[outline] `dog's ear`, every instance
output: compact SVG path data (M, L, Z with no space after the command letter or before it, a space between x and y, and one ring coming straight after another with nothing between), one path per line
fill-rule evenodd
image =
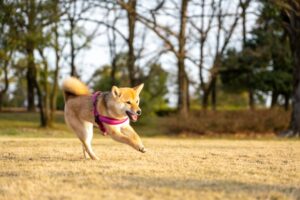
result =
M120 89L116 86L113 86L111 90L113 97L117 98L121 97L121 93Z
M137 94L138 95L139 95L144 86L143 82L142 84L139 85L133 88L135 90Z

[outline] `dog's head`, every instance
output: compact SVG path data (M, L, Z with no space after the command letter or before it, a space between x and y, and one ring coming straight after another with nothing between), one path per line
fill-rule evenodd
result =
M139 115L141 115L141 110L139 106L140 100L140 96L139 98L140 93L143 88L144 84L141 84L137 86L132 88L118 88L117 86L113 86L111 90L112 95L114 100L114 104L112 106L114 107L115 113L116 111L118 115L127 115L130 119L132 121L137 121Z

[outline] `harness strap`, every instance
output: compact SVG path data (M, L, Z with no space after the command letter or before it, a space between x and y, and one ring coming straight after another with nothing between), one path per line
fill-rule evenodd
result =
M103 123L105 123L111 125L117 125L125 123L128 119L128 118L123 119L121 120L100 115L97 109L97 104L98 96L102 95L101 94L101 92L99 90L92 95L93 105L93 109L94 117L95 121L99 127L99 128L105 137L107 134L106 129Z

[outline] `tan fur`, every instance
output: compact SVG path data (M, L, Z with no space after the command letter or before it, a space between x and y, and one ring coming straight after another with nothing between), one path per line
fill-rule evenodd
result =
M88 87L83 83L81 81L74 77L70 77L66 79L65 79L63 83L62 88L65 94L65 99L67 99L68 95L72 94L72 95L76 96L85 95L89 95L90 93Z
M84 157L86 158L86 153L93 159L98 159L98 158L92 149L93 127L95 125L93 111L93 101L88 89L82 82L75 78L72 77L65 80L62 87L66 96L65 107L65 120L68 125L76 134L82 143ZM140 111L139 104L139 95L144 85L142 84L134 88L119 88L113 85L111 92L105 92L99 98L97 102L97 109L100 114L112 118L123 119L127 116L126 111L129 111L133 113ZM146 151L139 136L130 125L128 120L128 123L120 125L112 125L104 124L108 134L115 140L129 145L140 152L145 153ZM67 98L71 94L74 98ZM130 104L126 103L130 101Z

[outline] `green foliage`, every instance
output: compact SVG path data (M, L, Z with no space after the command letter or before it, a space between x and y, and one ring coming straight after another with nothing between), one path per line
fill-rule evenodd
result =
M13 76L10 81L14 83L15 85L14 89L11 93L11 99L8 98L4 99L4 106L11 107L24 107L27 93L26 74L27 60L23 58L19 58L16 62L15 64L10 67L10 71L14 71Z
M112 66L110 65L104 65L99 69L95 71L91 78L89 82L92 87L94 91L109 91L111 88L113 83L112 82L112 74L111 76L112 70ZM127 55L123 53L121 53L116 55L115 60L115 65L116 69L115 74L115 85L124 87L129 85L128 73L127 69L125 65L126 63Z
M220 92L218 94L218 100L217 105L220 111L221 110L236 110L247 109L248 105L248 96L246 92L236 93L228 92L225 90L220 90Z
M232 92L242 92L251 89L255 91L258 99L259 99L259 92L267 93L271 91L274 93L286 95L291 93L292 87L292 61L288 38L285 32L280 25L280 12L273 6L269 4L263 4L263 8L260 16L257 22L257 27L251 32L251 38L247 40L245 46L240 52L235 49L229 49L222 59L221 78L225 90Z
M143 108L143 112L146 113L155 113L153 112L162 108L167 107L167 100L166 102L165 96L167 93L167 88L166 83L168 75L166 71L163 70L160 64L152 64L150 67L150 71L145 75L142 81L145 83L143 91L141 95L141 107Z
M6 11L7 13L5 21L9 27L10 33L10 45L16 46L20 52L27 53L26 50L28 47L29 42L34 47L42 46L50 40L50 36L51 32L44 28L57 18L55 11L58 2L50 0L41 1L39 2L34 0L29 2L25 1L4 1L3 7L2 11Z
M24 107L25 103L26 95L26 83L25 79L21 79L23 78L19 79L18 78L16 85L16 89L14 90L12 94L13 98L9 101L9 104L7 103L9 107Z
M112 86L111 73L112 68L111 67L110 65L107 65L103 66L99 69L95 71L92 77L92 81L90 82L94 91L110 91ZM121 85L120 75L121 74L117 73L116 85Z
M64 103L65 105L63 93L60 89L58 92L56 108L59 110L64 110Z

